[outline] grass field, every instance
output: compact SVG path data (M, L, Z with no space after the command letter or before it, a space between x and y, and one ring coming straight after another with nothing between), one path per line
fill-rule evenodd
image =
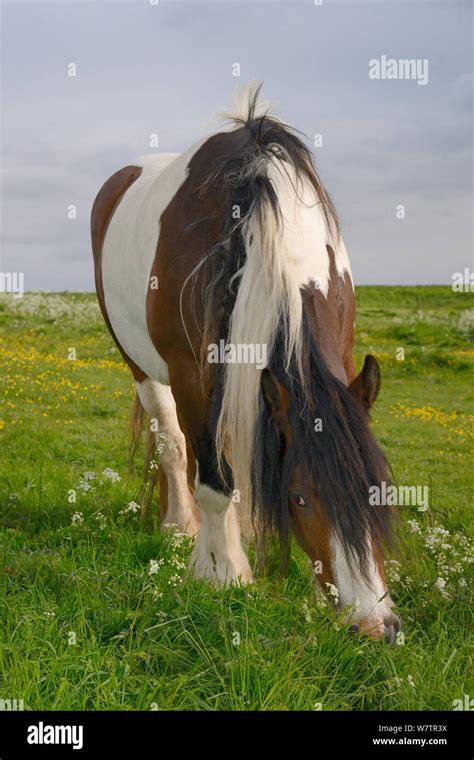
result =
M401 508L402 546L386 564L391 592L404 625L405 642L393 647L349 635L340 618L312 594L307 558L294 545L288 576L282 580L273 566L250 587L220 591L186 577L189 540L144 531L133 508L142 480L127 475L128 420L133 396L131 378L102 323L94 295L28 294L18 300L0 297L2 398L0 500L2 596L1 699L23 699L26 709L354 710L453 709L453 701L473 692L470 640L472 609L470 566L473 517L474 297L439 287L358 288L357 367L367 351L375 354L381 363L383 384L374 415L374 429L389 458L398 484L430 486L430 509L423 513L412 507ZM402 347L405 360L396 358Z

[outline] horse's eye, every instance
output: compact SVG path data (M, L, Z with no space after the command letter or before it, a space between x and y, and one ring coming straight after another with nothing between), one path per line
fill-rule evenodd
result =
M306 507L306 502L304 498L301 494L297 493L292 493L291 496L292 500L294 501L296 505L303 508Z

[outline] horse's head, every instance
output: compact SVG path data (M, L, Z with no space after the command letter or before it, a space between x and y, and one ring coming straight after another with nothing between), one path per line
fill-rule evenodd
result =
M264 510L269 521L284 533L291 530L312 563L315 575L323 590L339 608L350 606L348 621L374 638L383 637L392 644L400 627L399 621L392 611L392 603L384 581L382 543L389 538L389 517L386 506L373 507L369 503L369 488L388 478L386 460L369 430L368 411L376 399L380 384L380 371L375 358L367 357L362 371L348 388L331 376L316 355L316 377L312 377L309 392L288 381L284 373L267 369L262 374L261 388L267 415L260 443L263 451L262 460L267 463L266 478L278 481L276 488L263 486Z

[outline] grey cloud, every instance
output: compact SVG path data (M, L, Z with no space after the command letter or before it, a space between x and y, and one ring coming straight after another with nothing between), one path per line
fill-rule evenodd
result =
M149 152L149 134L159 132L161 151L182 151L208 131L208 117L229 105L233 88L252 78L265 80L264 95L276 101L284 118L312 138L322 132L325 146L314 151L320 172L337 204L357 282L450 282L450 273L470 264L471 245L470 212L472 165L472 75L470 57L470 5L462 2L324 2L319 8L308 0L252 2L189 2L161 0L156 8L145 2L4 3L3 43L4 109L3 169L3 269L25 271L27 288L93 289L88 216L96 192L111 173L137 156ZM429 58L430 82L425 88L412 81L375 82L368 79L368 61L383 54L397 58L414 57ZM401 202L407 206L407 220L395 220L394 207ZM67 205L76 203L79 217L73 223L66 218ZM66 77L66 65L73 60L79 69L76 80ZM231 64L241 63L241 80L231 77Z

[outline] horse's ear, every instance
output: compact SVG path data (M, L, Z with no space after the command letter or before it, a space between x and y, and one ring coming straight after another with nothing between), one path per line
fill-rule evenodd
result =
M285 387L277 380L271 371L266 368L262 370L261 385L261 390L264 401L267 408L275 422L280 432L286 433L289 426L289 419L290 399L289 394Z
M372 407L379 393L381 378L380 370L377 360L371 355L367 355L361 372L353 381L350 386L351 391L360 401L367 410Z

